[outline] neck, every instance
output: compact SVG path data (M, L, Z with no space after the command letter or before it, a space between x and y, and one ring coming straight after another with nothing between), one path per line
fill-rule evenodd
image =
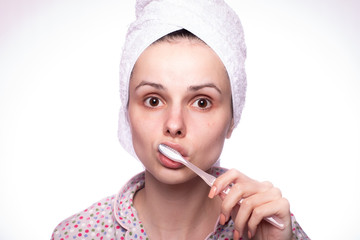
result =
M173 185L163 184L153 177L147 170L145 173L145 187L137 193L134 200L134 204L140 218L143 223L148 234L153 239L170 239L176 237L176 239L204 239L209 233L213 231L220 212L220 200L216 198L211 200L208 196L209 188L198 176L182 184ZM200 238L194 238L195 235Z

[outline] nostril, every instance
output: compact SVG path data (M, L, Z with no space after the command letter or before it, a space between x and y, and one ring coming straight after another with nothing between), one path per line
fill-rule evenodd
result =
M171 129L167 129L166 132L168 134L174 137L178 136L182 136L183 135L183 131L182 130L172 131Z

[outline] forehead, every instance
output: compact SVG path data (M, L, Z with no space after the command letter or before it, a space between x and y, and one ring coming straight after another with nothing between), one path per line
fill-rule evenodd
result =
M149 46L139 57L133 69L132 76L132 80L145 77L152 77L156 78L160 76L166 78L178 78L190 81L196 81L200 79L209 79L222 81L226 80L229 81L226 70L223 63L213 50L203 42L196 39L179 38L175 39L167 40L157 42Z

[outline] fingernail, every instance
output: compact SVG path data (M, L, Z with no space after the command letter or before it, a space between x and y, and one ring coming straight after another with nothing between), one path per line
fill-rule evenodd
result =
M238 231L236 230L234 230L233 237L233 239L238 240L240 237L240 235Z
M225 225L226 221L226 219L225 215L221 213L220 216L220 220L219 221L221 225Z
M216 193L216 189L217 191L216 186L212 186L210 192L209 191L208 197L212 199L212 197L213 199Z
M248 230L248 238L251 239L252 237L250 230L249 232Z

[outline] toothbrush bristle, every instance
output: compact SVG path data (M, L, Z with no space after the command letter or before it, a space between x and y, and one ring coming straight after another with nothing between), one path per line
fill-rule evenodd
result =
M164 144L160 144L158 148L159 148L160 152L162 153L169 158L173 160L178 162L182 162L182 157L180 153L174 149Z
M164 145L166 148L176 154L181 154L179 152L172 148L166 145Z

